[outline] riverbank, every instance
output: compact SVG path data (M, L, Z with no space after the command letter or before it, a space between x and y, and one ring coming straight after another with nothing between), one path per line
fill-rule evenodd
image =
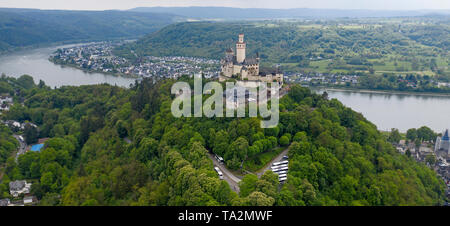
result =
M332 91L349 92L355 92L373 94L382 94L403 95L418 95L425 96L444 97L450 97L450 93L445 93L425 92L421 92L401 91L378 90L364 89L352 88L338 87L318 86L309 86L309 88L314 89L323 89Z
M22 51L28 51L45 48L60 47L60 46L73 45L73 46L89 44L101 42L116 41L121 41L130 42L138 40L141 36L137 37L121 38L114 38L105 40L103 39L99 39L77 40L73 40L57 42L46 43L42 43L33 45L18 47L12 47L8 49L2 50L0 52L0 57L3 56L16 53L20 53Z
M46 48L42 48L17 52L8 55L0 56L0 74L4 73L5 75L17 78L25 74L31 75L37 83L40 80L44 81L49 87L74 86L89 85L102 84L107 83L112 85L116 85L124 87L129 87L130 85L135 83L136 79L122 76L117 76L107 75L103 73L90 73L73 67L57 65L48 60L52 53L53 53L59 48L64 48L64 46L53 46Z
M94 70L91 70L83 68L78 67L76 64L62 64L55 61L50 58L48 60L52 63L59 66L64 67L74 68L75 69L80 70L87 73L95 73L113 76L117 77L121 77L126 78L136 79L140 78L139 76L132 74L116 73L110 72L106 72Z

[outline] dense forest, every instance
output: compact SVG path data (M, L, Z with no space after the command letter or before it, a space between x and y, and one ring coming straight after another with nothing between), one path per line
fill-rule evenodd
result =
M440 75L449 77L449 55L450 26L448 17L440 16L435 17L368 19L345 19L309 21L251 21L229 22L189 22L170 25L136 42L117 48L116 54L132 58L145 55L168 56L192 56L219 59L223 57L226 48L234 47L238 33L245 33L248 51L247 55L252 56L259 52L263 64L269 65L280 64L285 71L351 74L358 72L382 74L387 73L405 74L410 73L425 75Z
M6 126L2 124L0 124L0 165L3 165L6 161L17 148L17 143L16 139L12 137L12 131Z
M174 118L170 111L173 96L170 92L174 80L166 80L155 83L147 78L127 89L107 84L51 89L42 82L37 85L29 83L31 76L19 78L25 85L13 78L1 77L0 82L1 91L12 92L16 101L24 103L14 105L7 114L1 116L5 119L33 122L39 126L38 134L40 138L50 138L41 152L29 152L21 156L16 164L12 155L6 162L0 188L0 198L7 197L8 182L12 180L25 179L32 181L32 193L40 199L40 205L151 205L164 206L223 205L248 206L341 205L437 205L443 203L445 185L431 169L407 156L399 154L373 124L335 99L329 101L327 96L314 94L309 89L292 85L290 92L280 100L280 125L271 129L260 129L260 118ZM259 178L252 174L246 174L240 184L240 194L235 193L226 182L218 178L208 153L213 152L222 155L228 168L239 171L241 163L279 146L289 147L290 168L287 183L279 184L277 175L269 171ZM180 79L193 84L192 80L184 77Z
M75 42L98 41L121 38L136 38L153 32L177 20L178 16L167 14L112 11L72 11L50 10L7 9L0 8L0 52L20 47L41 45L66 42Z

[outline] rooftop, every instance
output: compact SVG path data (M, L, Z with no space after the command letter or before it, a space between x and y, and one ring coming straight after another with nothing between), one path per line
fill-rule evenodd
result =
M26 181L24 180L20 180L16 181L13 181L9 183L10 190L14 191L19 190L25 187L26 183Z
M445 132L443 137L442 138L443 141L449 141L450 140L449 135L449 133L448 128Z

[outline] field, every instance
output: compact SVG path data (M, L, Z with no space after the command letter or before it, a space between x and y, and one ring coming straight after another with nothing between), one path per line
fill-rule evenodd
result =
M286 149L282 147L278 147L274 149L260 154L248 159L244 162L244 169L249 171L252 172L256 172L261 169L270 162L274 158L282 152L282 151Z

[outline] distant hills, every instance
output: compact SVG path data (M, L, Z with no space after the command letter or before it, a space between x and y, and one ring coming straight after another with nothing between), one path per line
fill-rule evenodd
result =
M441 68L448 60L450 29L450 24L439 19L427 18L393 18L377 24L372 24L365 19L339 20L332 20L328 22L296 21L291 22L279 21L228 21L224 22L208 21L176 23L165 27L134 42L126 44L116 48L115 54L131 59L141 56L187 56L219 59L223 57L226 49L235 45L238 33L245 33L247 45L247 56L254 56L258 51L264 67L282 63L283 71L294 71L311 70L324 72L333 71L349 73L353 71L367 71L374 66L380 71L413 71L411 62L415 62L414 70L435 70L436 66L430 62L430 57L443 57L439 60ZM390 65L393 60L392 56L398 56L397 65Z
M103 11L86 11L52 10L24 9L0 8L0 53L24 47L48 45L49 44L100 41L119 38L128 39L138 38L151 33L173 23L194 20L247 20L270 19L292 18L296 19L305 18L315 19L320 18L329 19L346 17L350 18L373 17L408 17L430 15L441 15L450 16L450 10L394 11L366 10L307 9L264 9L252 8L248 9L223 7L151 7L149 8L138 8L122 11L115 10Z
M373 17L406 17L432 15L450 15L450 10L418 10L410 11L388 10L353 10L331 9L314 9L306 8L284 9L243 8L219 7L143 7L131 9L130 11L137 12L168 13L170 13L190 18L205 19L231 19L235 20L244 19L269 19L292 18L337 18L348 17L352 18Z
M46 44L62 42L91 41L121 38L135 38L150 33L159 29L180 19L180 17L175 15L164 13L148 13L124 11L76 11L54 10L16 9L0 8L0 52L26 46L36 46Z

